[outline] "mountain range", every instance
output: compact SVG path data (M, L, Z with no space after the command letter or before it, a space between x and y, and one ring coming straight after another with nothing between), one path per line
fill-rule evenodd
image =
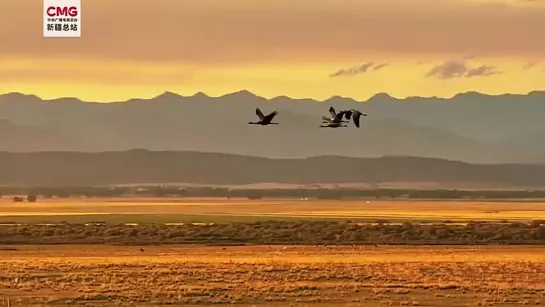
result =
M471 189L486 188L502 189L509 188L527 188L542 189L545 185L545 165L517 164L471 164L462 162L432 158L390 156L378 158L355 158L332 156L322 156L298 159L276 159L216 153L165 151L152 151L137 149L126 151L93 153L71 152L46 152L20 153L0 152L0 185L23 186L89 186L123 184L183 184L238 185L265 183L300 185L333 184L345 185L358 183L373 187L409 186L413 188L467 188Z
M284 96L266 99L247 91L240 91L218 97L210 97L203 93L187 96L167 92L150 99L131 99L127 101L106 103L88 102L72 98L44 100L36 96L13 93L0 95L0 150L13 152L64 151L94 152L131 150L137 148L155 151L195 151L225 153L273 158L300 158L328 155L352 157L379 157L387 155L405 155L448 159L474 163L501 163L520 162L545 163L545 91L536 91L523 95L489 95L473 92L458 94L449 99L433 97L412 97L397 99L386 94L378 94L366 101L358 101L336 95L324 101L309 99L295 99ZM367 114L358 130L351 124L346 128L330 129L318 128L322 116L327 116L329 106L333 106L338 110L355 108ZM264 127L246 124L256 119L255 107L260 107L265 114L276 109L279 113L275 119L281 125Z

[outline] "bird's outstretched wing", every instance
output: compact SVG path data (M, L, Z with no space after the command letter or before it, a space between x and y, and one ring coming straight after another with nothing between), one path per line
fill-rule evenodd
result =
M355 112L353 112L352 117L354 123L357 128L361 127L360 126L360 118L362 114L361 112L357 111Z
M344 111L345 117L346 120L350 120L351 116L352 116L353 112L352 110L346 110L348 111Z
M334 118L336 115L336 111L334 107L332 105L329 109L329 113L331 114L331 118Z
M342 112L337 113L333 120L334 123L340 123L345 115L345 111L340 111Z
M274 111L272 112L263 118L263 122L268 124L269 123L273 120L273 118L279 113L276 111Z
M279 113L276 111L274 111L272 112L265 117L272 119L271 120Z
M256 112L255 110L257 116L258 116L261 121L264 119L264 116L262 112L259 108L256 108Z

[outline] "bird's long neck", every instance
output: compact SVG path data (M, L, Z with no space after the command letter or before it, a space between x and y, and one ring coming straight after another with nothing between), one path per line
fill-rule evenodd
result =
M260 124L257 122L250 122L247 124Z

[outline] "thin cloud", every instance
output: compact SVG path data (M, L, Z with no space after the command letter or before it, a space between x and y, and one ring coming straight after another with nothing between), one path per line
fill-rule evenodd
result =
M376 65L375 66L373 62L367 62L367 63L357 66L355 66L348 68L341 69L332 74L329 75L329 77L350 76L355 76L372 70L375 71L382 69L390 65L390 63L384 63Z
M465 77L467 78L476 77L481 77L494 75L502 73L495 66L483 65L476 67L470 67L465 60L450 60L443 63L432 68L426 75L426 77L436 77L442 79L449 79Z
M330 75L330 77L347 76L354 76L363 73L367 72L374 64L373 62L369 62L359 66L355 66L350 68L341 69L334 73Z
M481 77L494 75L502 73L493 66L482 65L480 66L475 68L469 69L465 76L466 77L468 78L473 77Z
M373 70L376 71L386 67L390 65L390 63L382 63L384 64L380 64L373 67Z
M538 63L533 61L526 63L523 67L523 68L521 69L526 70L530 69L538 65Z
M466 56L462 58L465 60L471 60L476 58L480 56L477 55L475 54L468 54L470 55L466 55Z
M458 77L462 77L468 70L467 64L463 61L451 60L439 65L432 68L426 75L426 77L437 77L441 79L450 79Z

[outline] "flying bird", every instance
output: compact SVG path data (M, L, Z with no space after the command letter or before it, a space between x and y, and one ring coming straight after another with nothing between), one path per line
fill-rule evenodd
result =
M258 122L250 122L247 124L253 124L265 126L266 125L278 125L278 123L274 123L272 122L273 118L279 113L276 111L274 111L269 114L265 116L259 108L256 108L256 115L258 116L259 120Z
M323 117L324 119L323 123L328 123L336 117L337 115L335 108L332 105L329 109L329 112L331 116L328 118L327 119ZM349 122L350 118L350 114L346 113L348 111L342 111L340 112L345 112L344 115L345 113L346 120L341 120L341 122Z
M350 112L350 115L353 121L354 125L358 128L360 127L360 117L363 116L367 116L367 114L354 109L349 110L344 112ZM349 116L348 118L350 118Z
M333 119L329 118L325 116L322 117L323 121L323 123L328 123L325 125L320 125L319 127L337 128L340 127L347 127L347 126L342 124L346 122L347 121L343 121L343 117L345 117L346 111L341 111L334 116ZM335 111L331 106L330 111L330 113L334 113Z

